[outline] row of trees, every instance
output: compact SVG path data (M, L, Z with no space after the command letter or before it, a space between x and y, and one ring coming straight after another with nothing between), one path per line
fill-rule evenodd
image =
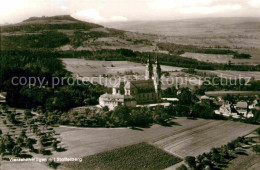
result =
M227 166L228 162L236 157L235 154L245 154L244 152L246 151L242 150L238 150L238 146L239 148L241 143L249 145L248 144L253 141L252 138L239 137L237 139L230 142L226 145L222 146L219 148L212 148L211 152L202 154L197 156L198 157L190 156L185 157L185 161L190 168L193 169L201 170L206 169L222 169ZM185 165L183 165L177 169L181 170L179 169L185 169Z
M148 108L144 107L134 108L123 106L119 106L114 109L116 110L109 111L107 107L105 107L102 109L91 108L82 113L70 111L71 112L53 112L47 111L39 118L41 123L50 125L53 124L60 124L77 126L90 127L118 127L122 126L139 127L145 127L149 126L154 123L162 124L166 126L174 122L170 121L172 117L179 116L196 118L215 119L224 119L224 117L214 114L214 105L210 106L196 103L198 100L194 94L187 88L182 88L180 95L175 94L179 100L178 104L174 105L170 105L169 107L165 108L163 106L159 106L152 108Z
M166 50L173 54L177 55L182 54L186 52L200 53L209 54L230 54L234 55L234 58L242 59L246 59L251 58L251 55L242 53L243 54L240 54L235 51L230 50L228 49L210 48L202 48L197 46L191 45L185 45L170 43L157 43L158 47L162 50Z

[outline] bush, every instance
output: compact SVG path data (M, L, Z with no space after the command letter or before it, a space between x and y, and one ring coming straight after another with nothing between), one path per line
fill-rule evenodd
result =
M195 157L191 156L187 156L186 158L185 156L185 161L189 166L191 168L196 168L196 161Z
M258 128L257 131L258 135L260 135L260 128Z
M50 166L52 168L57 169L57 167L61 164L59 163L58 163L52 160L53 161L48 161L48 166Z
M257 153L260 153L260 145L257 145L253 146L253 151Z
M187 170L187 168L183 163L181 166L176 169L177 170Z

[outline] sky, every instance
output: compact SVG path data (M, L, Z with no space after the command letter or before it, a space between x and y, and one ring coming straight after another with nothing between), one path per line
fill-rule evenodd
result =
M15 23L20 22L30 17L36 16L38 17L43 16L66 15L70 15L75 18L86 21L95 23L114 22L119 22L143 20L168 20L211 17L260 17L260 0L0 0L0 24Z

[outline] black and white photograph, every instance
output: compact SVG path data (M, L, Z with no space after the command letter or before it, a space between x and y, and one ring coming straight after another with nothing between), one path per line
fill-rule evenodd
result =
M174 170L260 170L260 0L0 0L0 170Z

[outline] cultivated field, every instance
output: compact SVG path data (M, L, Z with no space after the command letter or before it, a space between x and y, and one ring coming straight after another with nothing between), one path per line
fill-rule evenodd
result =
M164 169L182 161L181 159L161 150L161 149L157 148L153 146L143 142L143 143L136 144L106 152L101 153L94 155L85 157L81 163L77 162L73 163L64 163L63 166L73 169L81 170L90 169L148 169L146 170L154 169Z
M124 74L127 72L131 72L144 75L146 68L144 64L137 63L125 61L105 61L91 60L87 60L75 58L63 58L62 60L65 65L67 70L71 72L75 75L78 75L82 77L90 77L104 75L113 75ZM162 71L179 71L183 69L184 68L179 67L165 66L161 65Z
M215 121L211 120L206 122L202 126L198 126L191 129L189 131L185 130L182 132L172 134L165 138L153 140L152 143L157 146L169 152L184 158L189 155L194 156L201 154L204 152L208 152L213 147L219 147L236 138L239 136L244 135L248 133L258 126L250 127L246 124L236 122L226 121Z
M251 125L238 122L211 120L197 119L199 120L190 120L186 118L175 118L176 125L169 127L165 127L158 125L153 125L152 127L148 128L134 130L127 128L82 128L61 126L54 129L59 135L61 139L66 145L68 150L65 152L55 152L48 157L69 157L76 158L88 156L118 148L142 142L147 142L160 148L174 155L180 156L182 158L189 155L196 155L201 154L204 152L208 152L213 147L217 147L225 144L236 138L247 134L260 126ZM24 163L14 163L6 162L1 164L1 169L14 169L21 166L20 164L25 167ZM34 163L29 166L38 166L39 163ZM43 162L42 168L45 167ZM59 169L63 169L62 165Z
M66 59L62 59L62 60L68 71L72 72L73 76L86 81L96 82L100 84L104 85L108 87L112 87L117 83L118 79L113 79L118 76L122 77L128 75L127 79L128 78L133 79L144 79L145 69L146 71L146 66L143 64L125 61L104 61L88 60L73 58ZM185 68L175 67L162 65L161 67L162 71L166 72L170 72L173 77L186 77L188 76L180 71ZM166 82L166 78L162 78L163 83L162 88L164 89L173 85L177 84L171 78ZM194 82L195 84L199 84L199 82ZM136 76L130 76L134 74ZM106 75L109 78L105 78ZM110 79L109 77L114 77ZM182 81L185 83L185 80Z
M199 61L201 61L211 63L226 63L226 64L230 61L238 63L240 62L236 59L233 59L233 55L225 55L213 54L209 54L195 53L185 52L185 53L181 55L183 57L195 59ZM245 60L241 60L244 62L245 62Z
M77 75L81 77L91 77L106 75L117 75L124 74L128 72L136 73L142 75L144 75L146 68L144 64L137 63L125 61L105 61L87 60L75 58L63 58L62 60L67 70L71 72L75 75ZM251 77L255 79L260 79L260 72L244 71L240 71L220 70L195 70L201 72L205 72L209 74L216 75L229 78L236 78L243 77ZM178 75L180 73L176 73L181 71L185 68L179 67L167 66L163 65L161 66L162 70L162 71L169 72L176 72L174 75Z
M203 72L204 72L208 74L217 75L224 78L238 79L239 78L252 78L256 80L260 80L260 72L244 71L238 71L222 70L198 70L196 71Z
M68 147L68 151L59 154L66 156L67 155L81 157L91 155L98 153L133 144L139 143L144 141L157 146L173 154L183 157L190 155L194 155L201 154L208 151L213 147L217 147L223 145L240 136L246 135L258 127L258 126L246 124L238 122L227 121L209 120L200 119L196 120L190 120L186 118L179 118L174 120L177 124L169 128L158 125L154 125L151 127L137 130L133 130L128 128L86 128L66 127L62 126L55 129L59 132L64 142Z
M109 77L114 76L119 76L121 77L127 75L138 75L138 77L132 77L135 78L144 78L146 68L144 64L137 63L125 61L107 61L87 60L75 58L63 58L62 60L68 71L72 72L73 76L81 78L84 77L93 78L91 79L93 82L97 82L106 86L111 87L116 83L116 81L103 78L99 79L99 76L103 77L104 75ZM162 90L168 87L175 86L179 83L182 86L193 88L195 86L200 86L203 82L198 76L190 75L181 71L185 68L169 66L162 65L161 67L163 72L170 72L170 77L162 77ZM199 72L204 72L211 75L216 75L221 76L224 78L229 78L233 79L238 78L253 78L256 80L260 80L260 72L240 71L218 70L195 70Z
M157 41L164 42L189 45L194 45L203 47L207 47L232 49L241 53L247 53L252 55L252 58L243 62L254 64L260 64L260 39L259 18L205 18L203 19L188 19L184 20L162 21L143 21L131 22L111 23L107 23L106 26L129 31L150 34L156 34L162 36L158 36ZM209 57L209 61L211 60Z
M112 75L116 75L119 73L124 73L127 71L132 71L138 73L143 73L145 70L145 66L139 63L135 63L126 61L100 61L88 60L72 58L73 59L62 59L62 60L66 67L66 69L76 75L78 75L82 77L93 77L103 75L108 75L108 74Z

